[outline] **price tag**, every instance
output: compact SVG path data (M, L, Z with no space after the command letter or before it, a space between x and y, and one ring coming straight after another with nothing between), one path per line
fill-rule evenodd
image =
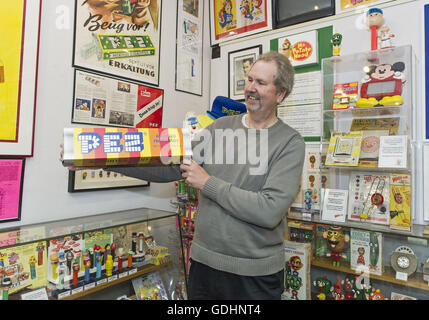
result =
M75 294L79 293L83 291L83 286L76 288L71 290L71 294Z
M95 287L96 283L95 285L95 282L94 282L84 285L84 290L87 290Z
M97 285L101 285L102 284L107 283L107 278L97 281Z
M116 275L112 275L112 276L108 278L108 282L110 282L115 280L119 277Z
M65 292L64 292L58 295L58 299L62 299L71 295L71 291L70 290Z
M135 268L129 271L129 275L131 275L137 272L137 268Z
M407 281L408 277L408 274L406 273L400 272L396 272L396 279L400 280Z
M35 290L31 292L27 293L21 295L21 300L48 300L47 291L46 293L46 288L40 288L42 289Z
M119 278L122 278L128 276L128 272L127 271L119 274Z

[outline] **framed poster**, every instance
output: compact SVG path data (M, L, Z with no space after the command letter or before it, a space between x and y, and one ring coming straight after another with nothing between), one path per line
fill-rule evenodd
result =
M286 56L294 67L317 64L319 60L318 53L318 33L316 29L311 31L302 33L283 37L277 39L278 43L278 47L276 51Z
M336 0L336 5L335 3L336 10L336 14L338 14L347 11L351 11L353 10L367 8L365 7L376 5L394 0L364 0L366 1L358 0Z
M162 124L162 117L164 90L146 86L140 83L127 81L122 79L110 77L77 69L75 69L72 121L74 123L81 123L95 125L137 128L161 128Z
M16 156L31 157L33 153L34 127L34 119L36 102L40 25L41 7L41 0L19 0L15 1L1 1L0 8L0 30L4 30L0 44L0 156Z
M177 18L176 41L176 63L175 86L175 90L202 96L203 46L203 16L204 12L203 8L204 0L177 0Z
M209 0L210 4L210 25L211 45L253 34L272 29L271 0Z
M155 85L159 85L159 72L161 21L161 14L162 0L141 1L119 0L110 1L98 0L75 0L75 21L73 66L118 76Z
M238 50L237 51L229 52L228 57L228 73L229 77L228 88L229 98L236 100L244 100L244 91L245 83L247 79L248 72L250 71L252 65L257 59L262 52L262 45L256 46Z
M0 222L19 221L21 218L21 208L23 185L25 162L25 158L16 159L4 158L0 158Z
M69 171L68 192L94 191L110 189L115 189L150 186L149 182L142 180L125 176L122 174L101 169L84 169L86 170Z

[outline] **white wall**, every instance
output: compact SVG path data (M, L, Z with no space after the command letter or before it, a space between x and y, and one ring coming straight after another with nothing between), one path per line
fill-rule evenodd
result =
M416 57L416 62L414 88L417 93L414 106L415 123L417 144L416 157L416 186L415 190L416 208L416 215L414 223L423 224L423 182L422 178L423 166L421 147L421 143L424 138L425 100L425 90L424 63L425 59L424 44L424 5L429 3L429 0L398 0L398 1L382 4L377 7L382 8L386 22L395 36L392 42L394 46L411 45ZM332 25L334 32L342 33L341 56L370 50L370 32L365 29L362 22L364 17L362 8L360 10L342 14L259 34L221 44L221 57L211 61L211 85L210 96L211 100L218 95L228 96L228 52L261 44L263 45L263 53L270 50L269 44L271 39L275 39L280 37L304 32Z
M58 161L64 127L79 127L83 125L71 124L71 115L73 99L73 82L74 72L72 66L74 6L75 0L43 0L41 22L40 50L34 148L34 157L26 159L21 217L21 222L3 223L1 227L7 227L63 219L136 208L147 207L172 211L169 200L174 198L175 192L173 183L161 184L152 183L150 187L143 188L97 191L70 194L67 190L68 170ZM160 68L160 88L164 89L163 127L181 127L186 111L193 111L197 114L203 114L209 107L209 92L210 60L211 54L209 41L208 2L205 6L204 36L203 97L175 91L175 53L177 0L163 0L162 9ZM69 11L69 28L59 30L55 24L59 16L56 11L61 5Z

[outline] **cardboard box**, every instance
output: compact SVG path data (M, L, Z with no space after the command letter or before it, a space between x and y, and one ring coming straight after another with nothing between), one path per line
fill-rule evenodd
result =
M151 166L175 164L179 164L185 159L190 159L192 155L191 138L188 129L172 128L64 128L64 145L63 166L86 167L129 166Z

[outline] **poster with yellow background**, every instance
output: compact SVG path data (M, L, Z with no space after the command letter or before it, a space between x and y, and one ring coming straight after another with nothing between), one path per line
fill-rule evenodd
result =
M19 104L21 53L24 8L25 0L17 0L13 1L0 1L0 30L3 30L0 43L0 141L17 141L17 136Z

